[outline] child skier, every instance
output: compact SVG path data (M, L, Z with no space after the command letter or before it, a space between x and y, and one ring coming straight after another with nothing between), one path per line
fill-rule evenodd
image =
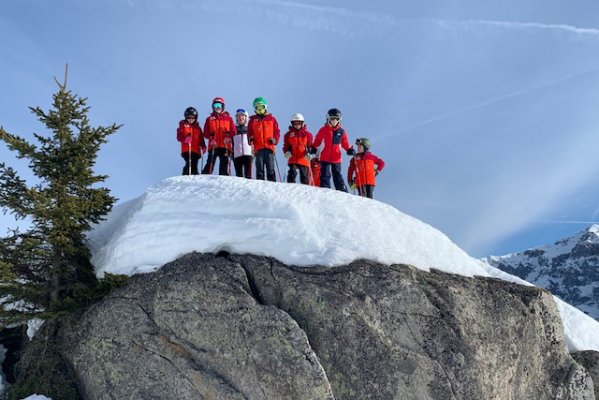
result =
M343 148L350 156L354 154L354 150L349 144L346 132L341 126L340 123L342 116L340 110L333 108L327 111L327 119L325 125L319 130L314 141L313 148L313 153L324 142L324 147L320 155L321 174L320 179L320 187L330 188L331 171L336 190L347 192L347 188L344 182L341 170L341 164L342 160L340 148Z
M184 119L179 122L179 126L177 129L177 139L181 144L181 156L186 161L182 171L182 175L198 175L198 161L201 156L200 151L205 153L206 151L203 134L201 129L197 121L198 111L193 107L188 107L184 112Z
M357 148L357 152L350 162L347 178L350 185L356 187L360 196L364 196L372 199L374 190L376 183L375 177L382 171L385 165L384 161L370 152L371 144L370 140L366 138L360 138L355 141Z
M288 132L284 136L283 152L288 160L288 165L289 169L287 175L287 182L291 183L295 183L298 169L300 176L300 182L303 184L309 184L309 164L311 157L309 151L313 144L313 137L306 127L304 117L301 113L296 113L292 115Z
M235 124L227 111L225 111L225 104L224 99L220 97L216 97L212 102L212 112L206 119L204 126L204 137L208 139L208 143L209 153L207 162L201 174L212 174L212 173L217 156L219 160L219 175L229 175L230 170L229 157L231 153L232 143L232 138L236 132Z
M267 112L267 101L262 97L256 97L253 102L255 114L251 116L248 126L248 139L254 150L256 169L256 179L265 180L265 170L268 181L276 182L275 167L275 158L274 153L280 138L280 131L277 120L271 114Z
M310 183L313 186L320 187L320 170L321 170L318 154L314 155L310 162L310 172L311 176Z
M252 149L248 141L248 125L249 113L244 109L238 109L236 112L236 134L233 138L233 160L236 173L236 176L251 179L252 153Z

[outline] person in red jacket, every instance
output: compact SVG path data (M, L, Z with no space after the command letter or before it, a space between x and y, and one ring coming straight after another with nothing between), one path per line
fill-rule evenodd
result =
M232 150L232 138L236 133L236 128L233 120L225 109L225 104L224 99L220 97L216 97L212 102L212 112L207 118L204 125L204 136L208 141L208 145L209 153L207 162L201 174L212 174L217 157L219 160L219 175L229 175L230 169L229 160Z
M347 192L347 188L344 182L341 170L341 148L343 148L350 156L354 154L354 149L349 144L347 134L340 124L342 116L340 110L333 108L327 111L327 121L317 134L313 144L313 153L324 142L324 147L321 152L320 157L321 172L320 179L320 187L330 188L330 179L332 174L335 187L338 190Z
M358 190L359 195L367 197L372 199L376 181L375 177L382 171L385 165L384 161L370 152L371 144L370 140L366 138L360 138L356 140L357 149L357 153L352 159L349 164L347 179L351 187L355 186Z
M287 182L291 183L295 183L298 169L299 170L300 180L301 184L309 184L309 163L311 158L309 150L313 144L313 136L307 129L304 117L301 113L294 113L290 120L291 125L288 131L284 136L283 152L288 160L288 165Z
M201 152L205 153L206 149L202 131L197 121L198 111L193 107L188 107L184 112L184 119L180 121L177 130L177 139L181 144L181 156L186 161L182 171L182 175L198 175L198 161L201 156Z
M261 97L257 97L253 102L255 114L251 116L248 126L248 139L253 148L255 156L256 174L256 179L261 180L265 180L265 169L267 180L276 182L275 167L275 158L274 153L280 138L280 131L277 120L271 114L267 112L267 104L265 99Z
M320 164L319 160L318 155L314 155L310 162L310 184L313 186L319 187L320 185Z

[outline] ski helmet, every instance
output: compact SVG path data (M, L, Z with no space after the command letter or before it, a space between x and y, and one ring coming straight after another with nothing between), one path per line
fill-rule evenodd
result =
M300 113L296 113L292 115L290 121L292 123L296 121L298 121L302 122L302 126L303 125L305 121L304 116Z
M223 98L221 97L215 97L212 102L212 105L214 109L215 104L219 103L223 106L221 107L224 111L225 106L225 102ZM218 108L220 107L215 107Z
M268 106L266 100L262 97L258 97L253 100L253 105L254 109L257 105L261 104L265 106L266 107Z
M369 139L367 138L358 138L355 143L357 144L355 145L361 145L363 146L365 151L366 151L370 150L371 146L371 143Z
M185 109L184 114L185 119L186 119L190 116L194 116L197 120L198 113L197 110L193 107L189 107Z
M327 111L327 120L334 118L338 118L340 120L342 119L342 115L340 110L336 108L332 108Z
M236 113L236 117L238 115L244 115L249 118L249 114L245 109L239 108L241 109L237 109Z

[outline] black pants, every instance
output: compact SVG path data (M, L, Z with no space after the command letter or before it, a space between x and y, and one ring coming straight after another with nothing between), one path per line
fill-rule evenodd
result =
M198 168L199 154L192 152L191 153L191 175L198 175ZM182 175L190 175L190 167L189 152L184 152L186 153L181 153L182 158L185 160L185 166L184 166L182 171Z
M228 155L229 153L226 148L216 148L209 151L208 156L207 162L202 171L202 174L212 174L214 167L215 162L218 157L219 163L219 175L229 175L229 159Z
M289 169L287 173L287 182L290 183L295 183L296 178L297 174L297 170L299 170L300 180L301 184L309 184L308 172L308 168L304 166L295 164L290 164Z
M251 179L252 156L248 155L243 155L245 156L240 156L233 159L236 175L236 176Z
M320 187L330 188L331 169L332 171L333 180L336 190L347 192L348 191L343 179L341 171L341 163L331 163L320 161L321 169L320 183Z
M265 148L257 151L255 160L256 168L256 179L261 180L265 180L265 173L266 171L266 176L269 181L276 182L275 167L274 154L272 150Z
M371 185L362 185L364 186L357 187L358 193L360 196L367 197L373 199L373 195L374 189L375 186Z

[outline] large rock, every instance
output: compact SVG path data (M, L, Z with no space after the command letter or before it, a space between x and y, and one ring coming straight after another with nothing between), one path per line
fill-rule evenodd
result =
M492 279L470 278L437 272L425 272L406 266L386 266L364 261L337 268L292 268L271 259L252 256L222 256L192 254L183 257L152 274L134 276L128 286L118 290L86 313L78 328L70 332L71 349L67 355L77 371L83 396L88 399L403 399L594 399L592 379L567 353L557 310L549 292Z
M595 394L596 398L599 398L599 352L593 351L580 351L572 354L573 358L580 364L585 367L585 368L592 378L595 385Z

